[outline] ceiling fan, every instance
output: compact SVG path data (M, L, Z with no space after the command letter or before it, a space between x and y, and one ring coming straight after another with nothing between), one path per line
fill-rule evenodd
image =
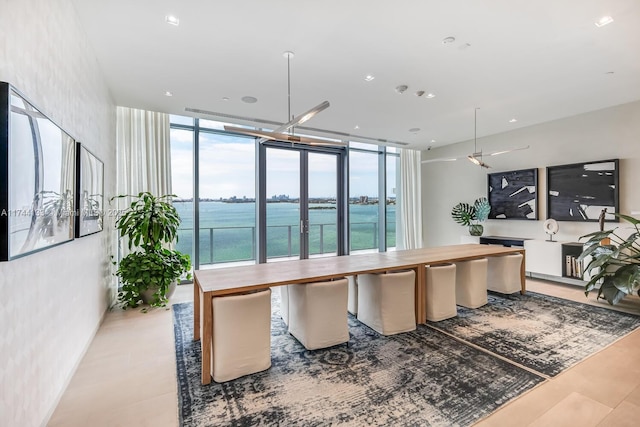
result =
M474 113L474 152L466 157L469 161L476 165L480 166L482 168L490 168L492 167L483 161L483 156L494 156L504 154L515 151L527 149L530 147L527 146L515 148L492 152L487 153L483 153L483 150L477 151L477 110L480 108L475 108ZM446 161L453 161L465 158L465 157L457 157L455 158L438 158L423 160L422 163L428 163Z
M330 106L329 101L324 101L311 109L295 117L291 115L290 65L290 60L295 54L291 51L287 51L282 54L287 58L287 75L288 97L288 118L292 119L272 131L265 131L224 125L224 129L227 131L257 137L259 143L269 140L285 141L295 143L302 143L310 145L319 145L346 146L347 143L340 141L334 141L304 136L297 136L293 134L294 127L307 121Z

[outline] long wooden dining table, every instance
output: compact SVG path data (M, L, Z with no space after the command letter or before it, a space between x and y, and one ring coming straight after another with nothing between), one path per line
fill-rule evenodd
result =
M211 380L211 361L213 337L213 321L212 298L228 295L240 294L282 285L317 282L352 275L411 269L416 272L415 291L415 310L417 323L421 324L426 323L426 266L518 253L523 254L523 261L521 265L521 293L525 294L525 252L523 248L473 244L447 246L396 251L294 260L251 265L202 270L194 271L194 340L201 340L202 384L209 384Z

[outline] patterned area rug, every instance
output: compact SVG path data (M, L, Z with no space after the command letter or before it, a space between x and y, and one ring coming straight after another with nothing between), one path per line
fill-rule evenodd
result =
M350 344L309 352L287 332L278 313L278 293L274 291L271 344L272 366L269 370L220 384L213 382L207 386L200 385L200 343L192 340L192 303L173 305L179 393L180 420L181 426L251 426L255 425L308 426L342 425L347 426L467 426L488 415L507 402L542 382L543 378L422 325L414 332L384 337L349 316Z
M477 309L469 309L458 306L458 317L434 323L427 323L431 327L440 330L548 376L554 376L590 355L600 350L640 326L640 317L607 309L536 293L506 295L490 292L487 305Z

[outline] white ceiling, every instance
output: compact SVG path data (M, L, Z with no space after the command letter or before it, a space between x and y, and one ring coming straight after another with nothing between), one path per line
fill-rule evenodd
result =
M296 53L291 62L291 113L297 115L326 100L332 104L304 126L410 144L411 148L422 149L474 139L474 108L479 106L477 132L480 137L624 103L640 99L640 0L408 0L331 0L317 1L297 0L73 0L117 105L185 115L185 107L280 122L287 122L287 62L282 53L288 50ZM614 22L598 29L593 23L605 14L614 17ZM164 23L168 13L179 17L179 27ZM420 90L436 94L432 100L413 95ZM258 103L242 103L242 96L256 96ZM410 88L399 96L393 88L404 84ZM457 41L444 45L442 40L452 35ZM368 73L376 77L369 83L363 79Z

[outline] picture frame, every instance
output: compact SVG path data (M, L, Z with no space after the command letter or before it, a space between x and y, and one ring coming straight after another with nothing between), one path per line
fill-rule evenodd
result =
M76 148L76 201L77 211L75 229L75 236L79 238L100 232L103 228L104 190L104 163L98 158L82 144L78 142Z
M538 220L538 205L537 201L538 183L538 168L532 168L526 169L492 173L488 174L487 179L487 197L491 206L491 210L488 219Z
M0 82L0 261L7 261L62 244L74 240L75 166L75 139L45 115L15 88L8 83Z
M561 221L598 222L602 211L606 209L604 220L608 222L618 222L618 218L613 213L619 213L619 159L603 160L547 167L547 217Z

